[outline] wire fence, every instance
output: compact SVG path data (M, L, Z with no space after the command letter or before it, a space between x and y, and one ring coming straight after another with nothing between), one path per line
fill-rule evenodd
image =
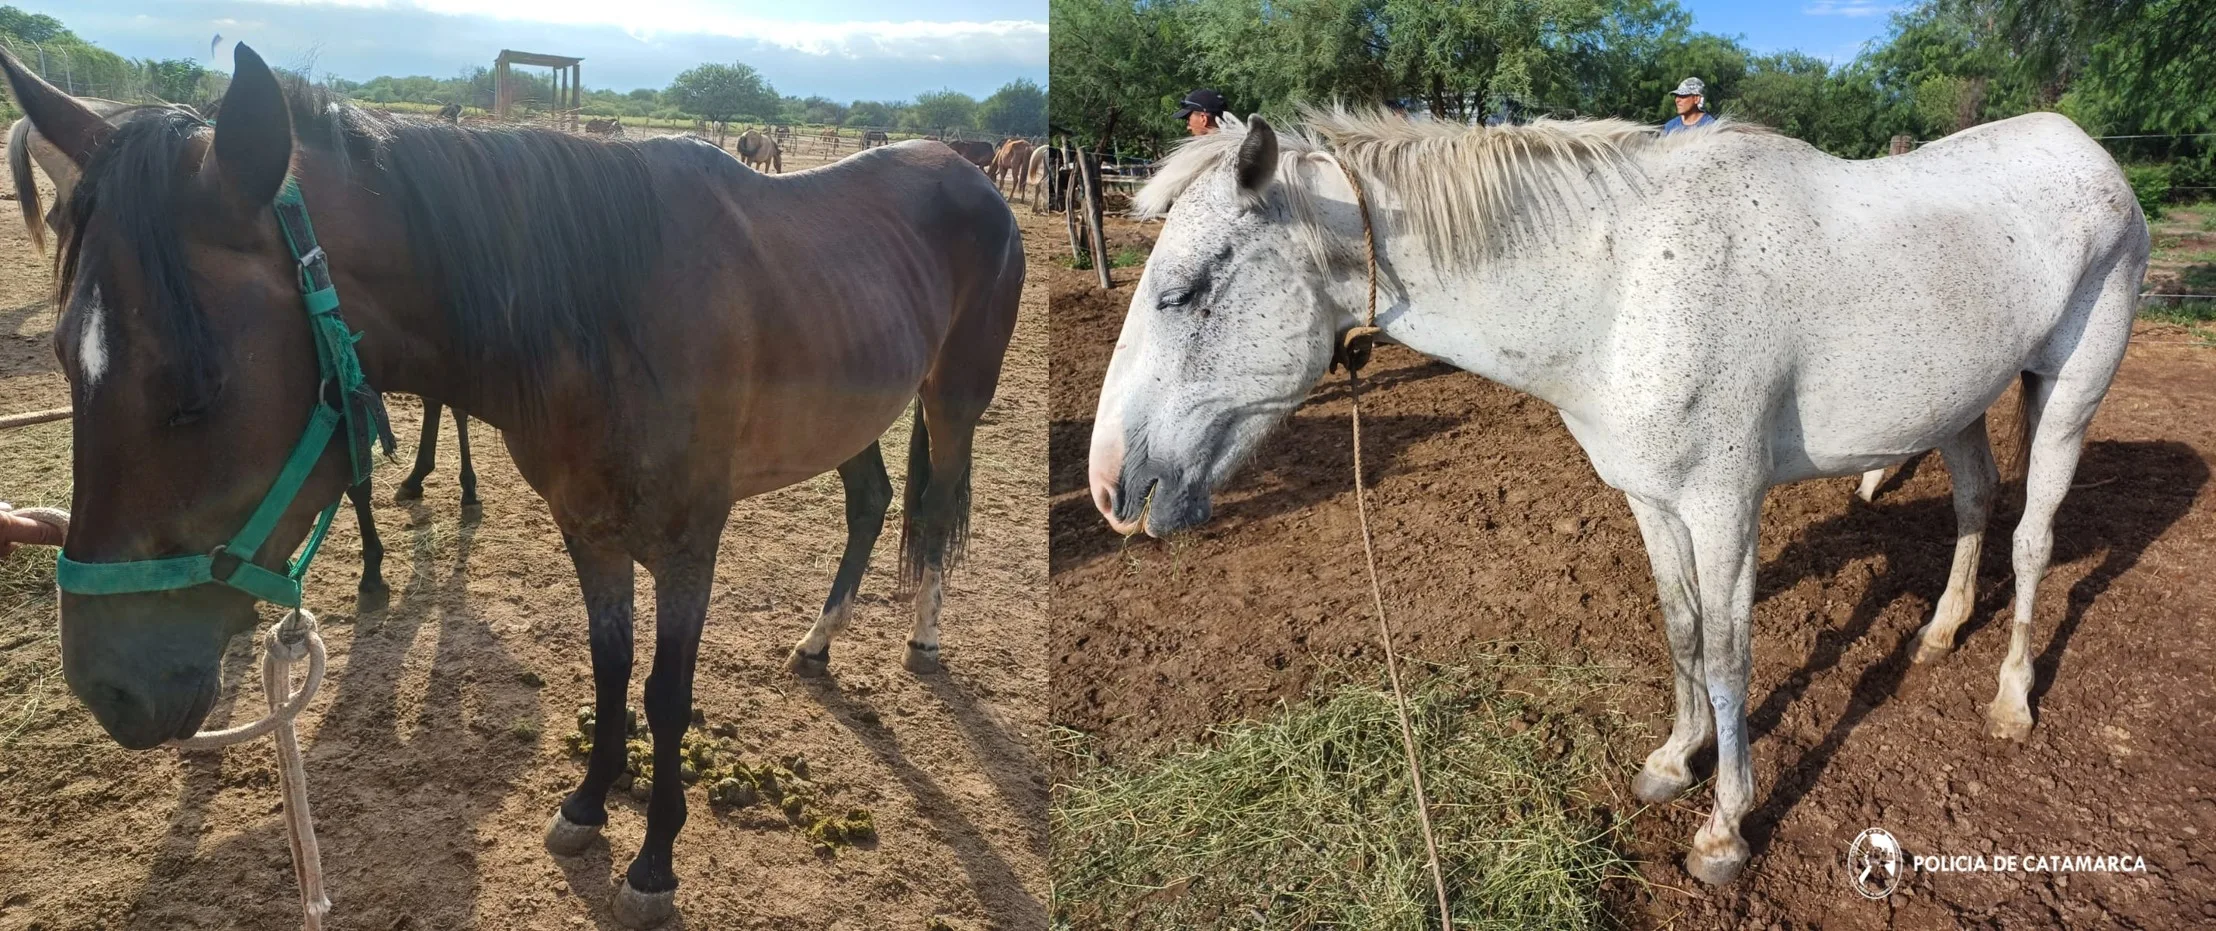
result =
M60 42L43 43L0 35L0 43L22 63L49 83L73 96L99 98L136 103L158 101L157 82L143 64L87 44ZM19 115L11 100L0 100L0 107L12 118Z

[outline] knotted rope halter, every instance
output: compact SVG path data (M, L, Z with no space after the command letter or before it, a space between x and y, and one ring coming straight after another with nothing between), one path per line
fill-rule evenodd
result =
M1354 170L1341 159L1335 159L1353 190L1362 222L1367 264L1367 299L1363 323L1344 332L1336 349L1333 366L1347 368L1351 412L1354 483L1367 573L1398 719L1402 741L1439 910L1441 931L1453 931L1443 868L1435 839L1407 698L1400 676L1394 636L1384 605L1374 551L1373 536L1367 514L1362 455L1359 370L1368 362L1375 339L1382 331L1376 324L1378 282L1376 241L1371 215L1362 186Z

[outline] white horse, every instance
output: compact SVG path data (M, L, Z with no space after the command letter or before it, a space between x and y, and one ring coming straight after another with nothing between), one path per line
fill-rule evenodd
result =
M55 217L41 215L38 192L29 168L34 161L46 173L56 189L55 206L57 210L68 201L79 173L78 166L35 129L27 117L12 124L7 137L7 159L24 222L35 245L43 249L45 230L54 225ZM138 106L104 98L75 98L102 119L117 123Z
M1344 166L1358 174L1373 211L1383 336L1552 403L1604 482L1626 494L1649 553L1676 673L1676 723L1633 784L1639 799L1667 800L1692 784L1689 756L1713 739L1718 751L1715 810L1695 837L1686 868L1709 884L1732 880L1750 856L1739 827L1754 798L1745 721L1759 513L1767 488L1786 482L1864 472L1937 447L1952 474L1959 532L1949 584L1921 638L1918 662L1943 656L1972 610L1981 540L1998 478L1986 436L1985 409L2021 378L2028 448L2027 503L2014 536L2015 596L2010 646L1987 717L1993 736L2022 739L2032 725L2030 639L2037 585L2050 560L2053 516L2069 486L2087 426L2125 352L2150 239L2132 191L2108 154L2066 118L2041 113L1976 127L1902 157L1846 162L1791 139L1727 123L1665 137L1617 120L1477 129L1334 111L1309 116L1330 148L1254 119L1184 143L1136 198L1137 212L1168 219L1137 287L1101 392L1090 457L1091 495L1114 529L1162 535L1206 520L1212 494L1326 371L1337 335L1360 321L1365 301L1364 228Z

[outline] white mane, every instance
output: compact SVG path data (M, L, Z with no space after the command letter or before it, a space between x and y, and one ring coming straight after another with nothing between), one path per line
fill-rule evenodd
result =
M1617 119L1535 121L1526 125L1489 127L1411 120L1381 110L1357 113L1336 107L1302 111L1305 125L1278 130L1280 158L1276 180L1292 216L1304 228L1313 228L1312 171L1352 167L1372 193L1379 188L1398 195L1398 221L1413 227L1436 257L1466 262L1511 242L1516 231L1558 204L1581 180L1590 189L1605 171L1638 183L1634 157L1641 153L1703 143L1725 133L1767 132L1758 126L1719 119L1712 128L1697 128L1662 138L1652 127ZM1157 165L1154 177L1136 194L1132 215L1140 219L1163 218L1183 192L1208 172L1235 159L1248 131L1245 123L1227 118L1218 132L1184 141ZM1387 223L1381 211L1373 211L1375 223ZM1322 255L1335 248L1318 243Z

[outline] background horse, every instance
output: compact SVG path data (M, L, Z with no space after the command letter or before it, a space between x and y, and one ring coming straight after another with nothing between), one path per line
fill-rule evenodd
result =
M2126 350L2150 236L2130 185L2102 147L2064 117L2040 113L1976 127L1903 156L1849 163L1791 139L1726 123L1660 138L1648 128L1613 120L1478 129L1337 111L1312 116L1334 151L1256 120L1183 143L1136 198L1137 213L1168 218L1133 298L1101 391L1089 466L1093 501L1116 530L1164 535L1208 519L1211 495L1325 372L1339 335L1366 318L1365 225L1374 222L1378 324L1387 338L1552 403L1604 482L1624 492L1647 545L1676 673L1676 723L1632 785L1639 799L1660 803L1692 785L1691 755L1713 740L1717 748L1716 807L1692 841L1687 870L1708 884L1730 881L1750 857L1739 824L1754 800L1746 717L1759 512L1767 488L1784 482L1861 473L1937 447L1953 476L1958 523L1953 570L1915 659L1944 657L1975 602L1975 575L1997 480L1984 413L2009 385L2021 381L2028 460L2025 509L2014 536L2015 596L2010 646L1986 720L1994 737L2023 738L2032 726L2030 637L2039 581L2052 554L2052 520L2070 484L2087 426ZM1346 171L1359 178L1370 204L1366 222Z
M740 159L747 165L765 173L781 173L781 149L776 141L756 130L748 130L738 137L734 146Z
M1005 183L1010 186L1012 195L1019 196L1024 191L1033 145L1025 139L1011 138L1003 141L996 153L988 171L997 188Z
M440 108L437 112L437 118L451 124L458 124L464 108L458 103L448 103Z
M981 171L990 172L997 150L992 144L983 141L955 140L943 143Z
M877 440L904 411L914 410L901 542L902 581L914 592L915 622L903 663L917 671L937 669L943 579L966 539L972 435L992 397L1016 317L1025 264L1015 219L993 186L941 146L908 142L790 176L761 176L697 139L606 142L535 127L468 127L378 118L296 80L285 85L242 43L217 128L186 112L155 109L116 128L0 52L0 64L22 110L85 173L70 208L56 349L74 395L72 523L64 556L82 564L209 552L246 522L306 423L319 372L296 274L270 205L289 177L298 181L372 385L447 399L500 428L520 474L546 499L577 571L589 623L598 723L586 775L552 820L546 846L560 856L581 853L607 822L606 793L625 766L625 701L632 668L634 566L644 565L656 583L656 649L643 700L658 772L677 773L720 536L734 502L837 469L847 492L847 543L821 619L791 658L801 671L824 669L831 637L845 622L893 493ZM61 595L64 679L118 743L140 749L196 732L215 700L223 645L257 621L253 597L217 583L151 594ZM644 843L613 903L617 918L636 927L663 921L674 909L674 841L685 818L685 785L672 777L653 788ZM332 443L252 561L280 566L349 479L348 442Z
M882 130L871 129L864 132L862 140L862 148L868 148L890 144L889 134Z
M61 214L81 174L78 163L53 146L25 117L10 128L9 165L26 226L35 244L43 248L43 232L49 227L60 233ZM360 529L362 573L358 588L357 609L365 612L383 609L389 601L389 588L381 576L384 551L375 523L370 484L366 481L347 490ZM394 493L395 501L421 499L423 481L435 467L438 422L441 404L426 397L423 429L413 470ZM457 411L455 418L461 461L462 512L466 520L476 520L481 514L469 444L467 415ZM112 126L128 120L142 109L175 105L133 105L92 98L74 98ZM39 193L28 163L35 159L56 189L55 211L42 220L38 215Z
M613 118L597 118L586 121L585 132L590 135L608 137L620 137L624 135L623 125L619 119Z

